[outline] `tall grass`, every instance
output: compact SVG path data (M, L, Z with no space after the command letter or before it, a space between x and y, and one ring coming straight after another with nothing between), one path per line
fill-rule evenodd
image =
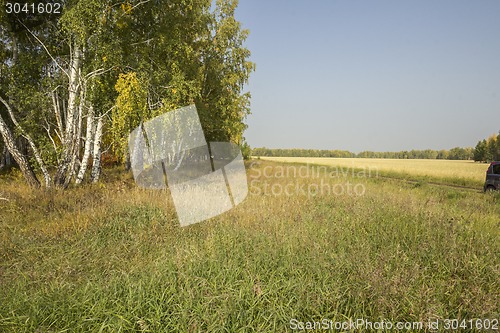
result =
M221 216L180 229L168 191L148 191L135 188L130 176L114 170L104 185L49 192L29 190L14 179L1 179L0 192L11 201L0 201L0 332L285 332L290 330L290 320L312 321L324 318L341 321L360 318L396 321L423 321L448 318L498 318L500 251L499 244L500 200L499 195L391 181L376 178L348 179L365 187L364 195L329 195L324 193L280 195L264 194L264 187L271 185L282 186L296 182L306 185L317 182L318 178L267 177L262 172L264 166L275 170L280 164L261 160L249 168L250 194L242 204ZM326 177L327 182L343 184L347 179Z

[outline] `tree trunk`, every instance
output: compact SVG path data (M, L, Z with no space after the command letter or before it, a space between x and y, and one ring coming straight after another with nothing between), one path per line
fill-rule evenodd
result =
M82 53L79 45L74 45L73 54L70 67L68 104L66 118L66 126L63 141L63 148L62 157L54 178L54 183L60 186L66 184L66 177L74 156L78 138L76 137L77 133L77 113L78 105L77 105L80 86L80 78Z
M75 126L74 139L73 155L70 163L68 169L69 170L66 178L64 182L64 189L68 186L72 178L77 172L78 168L80 165L79 155L80 155L81 140L81 136L83 121L83 117L84 109L86 105L86 97L85 95L86 89L85 85L81 85L79 93L80 97L79 98L78 112L76 113L76 117L74 121Z
M63 120L61 114L61 108L58 95L57 90L53 90L51 94L53 106L57 124L57 129L56 133L62 142L63 132L64 134Z
M34 142L30 135L28 135L20 125L17 120L11 107L7 101L0 96L0 101L6 107L7 111L11 118L12 122L16 128L29 145L44 177L46 187L50 187L52 182L51 177L48 171ZM20 149L22 155L23 153L23 149ZM21 146L21 142L18 146L20 148ZM23 155L27 155L26 151Z
M27 159L25 155L23 155L15 144L15 140L10 130L7 126L2 117L0 115L0 133L7 148L10 153L19 166L19 167L29 186L34 187L40 187L40 183L36 176Z
M93 150L93 165L91 175L91 181L94 183L98 182L100 176L101 170L101 142L103 127L103 121L102 117L99 117L98 120L95 136L93 144L94 145Z
M87 121L86 136L85 141L84 152L82 160L78 174L76 178L76 184L80 184L83 180L86 172L90 156L91 156L91 150L93 147L93 141L95 134L96 130L94 114L94 110L92 105L90 105L88 114L87 115Z
M12 156L7 148L7 146L4 146L1 154L0 155L0 170L5 169L9 169L14 166L14 162Z

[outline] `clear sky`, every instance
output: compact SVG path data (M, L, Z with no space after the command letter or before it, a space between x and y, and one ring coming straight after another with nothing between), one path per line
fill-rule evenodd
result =
M237 19L251 32L246 44L252 53L251 59L257 67L247 88L252 94L252 114L247 120L249 127L244 135L252 147L286 148L343 149L358 152L363 150L394 151L417 149L447 149L455 147L475 146L477 141L500 131L500 0L470 0L361 1L351 0L241 0L236 13Z

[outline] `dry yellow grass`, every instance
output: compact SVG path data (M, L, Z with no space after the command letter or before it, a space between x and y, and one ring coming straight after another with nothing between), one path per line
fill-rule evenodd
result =
M440 160L414 159L380 159L358 158L321 158L299 157L261 157L261 159L278 161L282 162L305 163L354 169L366 169L377 170L381 172L393 172L416 176L428 176L436 178L451 178L462 179L476 183L480 183L484 182L487 164L477 163L470 161Z

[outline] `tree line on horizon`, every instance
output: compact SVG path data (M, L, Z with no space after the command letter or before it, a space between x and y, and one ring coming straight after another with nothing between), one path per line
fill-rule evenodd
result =
M490 162L496 160L500 160L500 131L497 136L493 135L484 140L480 140L475 148L469 147L457 147L447 150L434 150L430 149L422 150L414 150L394 152L383 152L363 151L357 154L346 150L327 150L294 148L290 149L273 149L264 147L252 149L251 156L288 157L318 157L341 158L371 158L394 159L431 159L454 160L473 160L479 162Z
M500 161L500 130L498 135L491 135L486 139L480 140L477 144L474 149L474 160L477 161L483 162Z

